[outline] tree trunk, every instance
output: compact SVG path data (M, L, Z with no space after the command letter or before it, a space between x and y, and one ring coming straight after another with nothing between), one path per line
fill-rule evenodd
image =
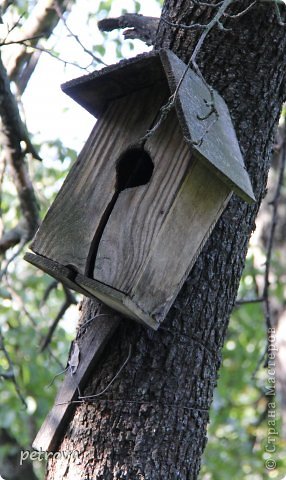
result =
M262 2L240 17L227 20L226 24L231 30L223 31L215 27L208 36L199 57L199 64L207 81L216 88L224 98L230 110L240 144L253 185L257 203L251 207L234 195L199 257L166 320L157 333L123 318L116 334L105 350L84 393L93 394L104 390L126 359L131 345L131 354L127 364L109 388L91 402L78 405L59 450L77 450L80 454L79 460L54 459L49 461L47 479L95 478L105 480L122 478L151 480L170 479L196 479L200 468L201 457L206 444L206 433L210 407L221 361L221 353L230 314L235 301L240 278L243 270L249 237L255 226L255 217L264 194L274 133L285 94L285 81L286 39L285 28L279 26L271 2ZM162 22L158 30L156 47L169 48L185 61L189 59L200 33L171 27ZM192 20L204 24L213 16L213 8L195 7L190 0L165 0L162 14L172 21L187 24ZM93 317L96 306L89 300L84 303L83 320ZM239 10L251 2L238 2Z

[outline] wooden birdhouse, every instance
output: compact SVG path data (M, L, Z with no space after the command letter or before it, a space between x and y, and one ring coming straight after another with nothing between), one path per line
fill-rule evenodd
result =
M142 55L64 84L63 90L98 119L78 159L73 166L37 233L30 248L36 254L26 253L26 259L61 281L67 286L88 296L95 297L124 315L140 321L156 329L165 317L196 259L227 203L233 190L248 203L255 200L250 182L227 107L221 96L214 92L212 110L210 90L200 78L170 51L163 50ZM178 86L175 105L163 121L161 110ZM151 136L145 134L159 122Z

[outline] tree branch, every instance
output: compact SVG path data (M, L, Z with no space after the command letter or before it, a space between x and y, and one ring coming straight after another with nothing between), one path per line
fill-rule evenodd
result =
M37 3L21 29L12 36L11 40L17 42L26 38L32 39L30 43L32 47L37 45L40 38L48 38L53 31L59 20L58 14L54 7L54 0L42 0ZM27 84L27 75L30 79L35 67L35 62L31 60L35 55L34 51L28 51L26 45L22 44L18 44L11 48L9 55L4 60L8 75L16 84L21 94L24 90ZM61 9L63 13L72 2L72 0L58 0L58 5ZM21 80L24 75L25 79L24 83L22 84ZM39 55L36 56L38 61Z
M25 230L25 222L19 222L17 226L10 230L4 233L0 239L0 254L3 254L9 249L20 243L21 239L23 235L23 231Z
M1 4L1 10L2 14L5 13L5 12L8 8L11 4L12 6L13 0L3 0Z
M40 158L33 146L29 138L26 127L21 119L18 107L14 97L11 91L8 77L0 56L0 114L2 121L0 133L0 139L2 146L2 155L5 159L12 173L14 182L16 187L20 203L20 207L24 218L12 232L4 235L0 241L1 251L6 251L11 245L11 241L14 244L24 241L25 243L32 238L38 226L39 222L38 207L33 187L25 161L25 156L28 151L36 158ZM23 151L23 141L25 146Z

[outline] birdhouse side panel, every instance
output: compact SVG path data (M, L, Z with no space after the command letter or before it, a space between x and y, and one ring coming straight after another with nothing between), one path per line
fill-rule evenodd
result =
M126 293L130 292L134 284L136 284L141 271L146 265L147 259L159 232L162 227L185 177L190 165L191 157L190 150L184 141L175 111L172 111L154 135L146 141L144 149L150 156L154 165L152 176L146 185L126 189L121 192L104 231L99 245L93 274L93 278Z
M116 193L116 163L121 153L137 142L143 136L152 123L162 103L167 87L163 88L159 85L154 88L137 92L113 102L98 121L80 155L67 177L60 191L48 212L31 246L32 251L66 266L70 266L79 273L84 274L88 272L94 247L101 233L103 218L111 203Z
M160 54L164 65L168 73L168 80L173 91L180 82L176 104L178 115L186 137L196 153L214 173L218 175L233 190L251 204L255 199L250 180L246 170L236 135L226 103L214 89L211 96L211 90L201 78L190 68L186 73L186 66L172 51L162 51Z
M151 251L141 276L133 287L130 297L136 305L160 323L165 317L176 297L181 287L216 223L228 202L231 195L229 187L215 176L212 172L199 161L195 161L190 168L188 174L161 230Z

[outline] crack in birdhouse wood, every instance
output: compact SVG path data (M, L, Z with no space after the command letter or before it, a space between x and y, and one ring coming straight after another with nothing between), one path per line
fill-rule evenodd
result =
M99 226L91 243L91 247L88 255L85 274L92 279L95 266L99 245L104 233L105 228L111 215L120 194L124 189L135 188L147 184L151 179L154 167L153 161L148 153L144 150L143 146L135 146L135 147L127 149L119 158L116 165L116 182L115 191L111 200L107 206L101 218Z

